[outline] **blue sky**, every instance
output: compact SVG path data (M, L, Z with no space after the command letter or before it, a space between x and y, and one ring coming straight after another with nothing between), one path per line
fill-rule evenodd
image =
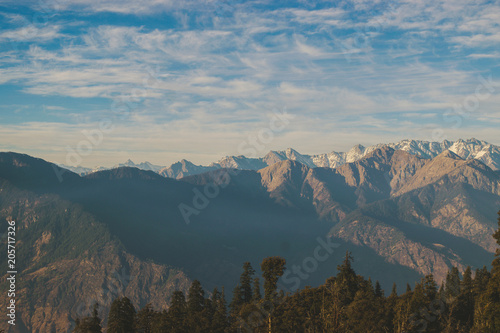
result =
M204 165L226 155L238 155L240 143L268 128L274 112L286 110L291 116L285 127L259 146L258 155L290 147L307 154L344 151L358 143L366 145L398 141L404 138L438 141L474 137L500 145L500 5L499 1L365 1L327 1L121 0L56 0L20 1L0 0L0 150L26 153L58 163L109 166L130 159L168 165L183 158ZM68 151L81 152L78 163L68 163ZM105 131L98 125L104 121L113 127Z

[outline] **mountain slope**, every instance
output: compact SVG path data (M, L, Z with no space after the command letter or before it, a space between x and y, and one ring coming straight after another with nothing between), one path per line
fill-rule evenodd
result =
M452 183L467 183L477 189L486 191L500 195L498 180L498 176L488 167L478 160L473 159L469 160L464 160L450 151L445 151L428 163L413 176L402 188L397 191L396 196L412 190L438 181L446 176Z
M493 253L497 247L491 236L496 228L495 219L496 211L500 205L500 195L498 188L500 181L498 174L477 160L464 160L452 152L445 151L434 159L418 163L416 168L411 167L404 182L395 183L391 180L391 195L366 205L361 205L331 230L331 235L352 243L369 247L388 260L415 269L422 274L433 272L438 282L443 279L451 264L463 269L467 264L478 267L487 263L478 258L488 257L488 253ZM363 168L351 164L343 167L360 172ZM403 163L406 167L412 163Z
M58 195L46 193L41 194L19 189L0 175L0 220L16 220L16 250L18 269L16 291L17 309L17 326L20 332L70 332L76 318L89 314L94 302L99 302L101 314L107 313L112 300L118 296L127 295L137 306L143 306L148 302L152 302L156 308L165 308L170 295L176 288L187 289L190 281L181 270L140 260L126 251L121 242L110 234L106 226L80 206L62 199ZM29 161L25 156L14 157L13 161L23 159L27 168ZM5 305L7 294L1 293L0 302ZM6 255L0 259L0 264L5 267ZM0 328L8 329L6 321L2 321ZM5 275L1 284L2 291L6 286ZM0 241L5 246L6 238ZM33 160L39 167L38 161Z

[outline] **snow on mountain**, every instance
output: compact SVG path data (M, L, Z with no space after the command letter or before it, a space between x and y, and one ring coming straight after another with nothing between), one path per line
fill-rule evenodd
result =
M154 165L146 161L139 164L135 164L134 162L129 159L125 163L121 163L114 166L110 168L101 166L91 168L79 166L73 167L75 166L70 166L62 164L58 164L59 167L69 170L80 175L80 176L84 176L96 172L101 171L123 167L134 167L142 170L149 171L153 171L159 173L165 167L161 166Z
M58 167L71 171L81 176L83 176L93 172L93 169L91 168L84 167L80 166L72 167L74 166L69 166L62 164L57 164Z
M454 142L445 140L441 143L435 142L430 142L414 140L404 140L395 144L387 145L397 150L404 150L412 154L426 158L433 158L440 154L447 149L464 159L478 159L494 170L500 170L500 147L488 143L488 142L471 138L473 139L464 140L460 139Z
M315 167L316 165L313 160L311 156L306 155L302 155L292 148L289 148L284 151L270 151L265 157L261 159L263 163L267 166L272 165L278 162L286 160L291 160L299 162L309 167Z
M447 149L464 159L477 159L487 165L494 170L500 170L500 147L474 138L465 140L434 142L407 139L396 143L380 144L367 147L358 144L346 152L333 152L315 155L304 155L291 148L281 151L271 151L262 158L248 158L244 156L227 156L207 166L199 166L185 160L175 163L168 167L157 166L147 162L136 164L130 160L112 167L135 167L143 170L154 171L166 177L179 179L190 175L194 175L221 168L231 168L243 170L259 170L263 168L285 160L297 161L311 168L322 167L337 168L344 164L358 161L375 150L384 146L390 147L396 150L402 150L414 155L429 159L437 156ZM92 169L83 167L72 167L59 165L81 175L85 175L94 172L109 169L102 167Z
M431 142L416 140L403 140L397 143L391 143L387 145L396 150L402 150L407 152L411 154L430 159L435 157L451 146L454 143L446 140L440 143L438 142Z
M149 171L153 171L157 173L158 173L165 167L163 166L154 165L146 161L139 164L135 164L132 160L129 159L124 163L119 164L114 166L113 169L115 168L124 167L134 167L142 170Z
M288 160L297 161L309 167L325 167L336 168L344 164L357 161L369 154L373 151L384 146L388 146L396 150L402 150L414 155L429 159L437 156L448 149L464 159L469 159L474 158L480 160L494 170L500 170L500 147L472 138L473 139L464 140L436 142L432 142L416 140L403 140L397 143L379 144L367 147L358 144L352 148L347 152L333 152L315 155L303 155L293 149L289 148L283 151L271 151L261 159L249 159L243 156L227 156L216 163L212 163L211 166L230 167L240 169L250 169L257 170L263 167L271 165L281 161Z
M192 163L184 159L180 161L173 164L169 167L165 167L160 170L159 173L161 175L168 178L174 178L179 179L188 176L202 173L217 169L216 167L206 166L199 166Z
M256 158L248 158L244 156L240 155L241 156L227 156L223 158L217 162L210 164L209 167L216 168L230 168L250 170L257 170L263 168L267 166L262 159Z

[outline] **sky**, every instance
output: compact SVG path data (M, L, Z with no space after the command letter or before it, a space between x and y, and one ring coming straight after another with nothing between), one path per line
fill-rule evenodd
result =
M291 147L305 155L348 150L356 144L370 145L410 139L437 141L476 138L500 145L500 2L475 0L390 1L262 0L248 1L230 0L58 0L22 1L0 0L0 151L14 151L73 166L110 166L131 159L135 162L147 161L160 165L169 165L184 158L198 164L208 164L227 155L240 155L251 150L255 156L263 156L270 150L281 150Z

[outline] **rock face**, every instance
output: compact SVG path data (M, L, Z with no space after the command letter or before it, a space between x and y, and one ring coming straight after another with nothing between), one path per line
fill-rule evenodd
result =
M500 206L499 175L477 159L465 160L451 151L445 151L433 159L425 159L385 146L371 152L364 158L355 162L346 164L336 169L322 168L312 169L298 163L286 160L275 164L259 171L263 186L278 203L291 207L314 210L319 218L337 223L329 235L359 246L369 247L389 262L405 266L415 270L421 274L433 273L438 281L442 281L451 265L464 269L466 265L481 265L470 254L485 256L495 251L496 244L491 236L495 229L495 213ZM438 232L439 236L434 243L427 242L428 234Z
M428 163L411 178L397 193L398 195L433 183L444 177L449 178L450 181L456 183L467 183L476 189L490 191L495 194L500 194L498 187L497 176L494 172L481 162L475 159L467 160L463 160L462 158L450 151L445 151Z
M453 253L441 253L439 246L426 246L407 237L404 232L393 226L384 223L380 221L368 220L362 218L353 220L348 223L344 223L332 230L332 234L356 245L369 247L389 262L408 267L423 275L433 274L436 280L440 283L444 280L448 271L451 266L455 266L462 270L466 267L461 263L461 259Z
M262 185L266 188L272 198L276 198L277 201L281 203L286 203L290 205L303 197L302 188L304 181L307 176L310 169L306 166L296 161L285 160L285 161L278 163L272 165L259 171L261 178Z
M190 281L182 271L172 269L164 265L146 263L123 251L117 250L116 244L110 244L100 249L98 254L68 259L62 258L35 271L27 270L23 275L22 287L18 289L19 311L21 323L31 332L70 332L75 324L75 319L83 316L90 315L93 304L99 303L101 318L106 318L112 301L116 298L126 296L137 306L142 307L150 302L156 309L166 309L172 292L177 289L184 290L189 289Z
M351 213L332 229L331 234L354 244L368 246L391 262L395 262L414 269L423 274L433 273L438 281L443 280L450 265L462 268L466 265L481 265L477 260L474 264L471 253L485 256L489 253L493 253L497 247L491 236L496 227L495 214L500 207L499 176L479 160L464 160L455 153L445 151L430 161L404 155L402 151L396 151L389 160L391 164L380 163L380 156L390 156L390 151L382 149L374 152L372 156L352 164L348 164L338 169L345 177L348 184L356 186L358 208ZM386 187L378 185L373 170L386 170ZM436 233L440 236L433 242L428 241L429 236ZM371 162L371 167L366 167L367 162Z

